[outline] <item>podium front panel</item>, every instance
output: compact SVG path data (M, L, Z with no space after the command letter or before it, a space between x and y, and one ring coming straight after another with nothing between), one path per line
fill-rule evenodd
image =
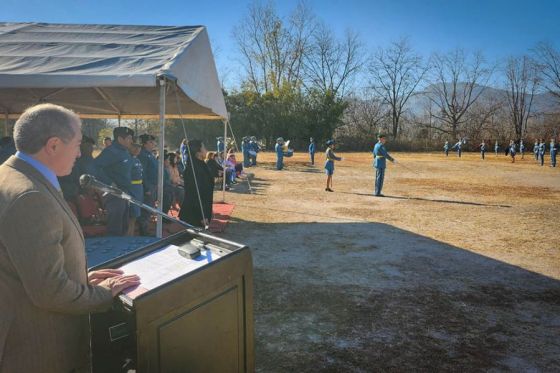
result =
M231 242L218 239L208 235L196 238L191 232L161 241L140 252L104 264L99 267L116 268L170 244L179 244L194 238L204 241L213 251L213 261L198 268L187 274L131 299L123 295L113 311L92 316L92 342L94 371L101 372L135 369L140 372L254 372L252 261L249 249L245 246L231 247Z

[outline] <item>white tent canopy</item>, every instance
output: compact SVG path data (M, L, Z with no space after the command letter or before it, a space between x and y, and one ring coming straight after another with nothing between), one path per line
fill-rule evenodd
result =
M165 118L194 118L223 120L225 125L227 113L206 29L202 26L147 26L27 23L0 23L0 111L7 118L16 118L28 107L41 102L48 102L61 105L71 109L84 118L159 118L161 123L160 155L163 151ZM159 199L161 202L163 179L163 162L162 158L159 173ZM158 225L158 232L161 236L161 218Z
M185 117L216 119L225 118L227 114L206 30L203 26L184 27L162 26L51 24L36 23L0 23L0 111L15 118L27 107L40 102L50 102L60 104L72 109L83 117L114 118L138 118L159 117L160 112L159 99L158 76L176 82L179 88L180 108L176 105L175 93L168 89L166 111L166 117L178 117L181 110Z

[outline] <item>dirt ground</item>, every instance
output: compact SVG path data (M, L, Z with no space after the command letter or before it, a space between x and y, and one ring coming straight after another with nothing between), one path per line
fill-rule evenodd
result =
M530 153L513 164L503 155L490 154L484 162L474 153L446 158L441 154L391 153L400 162L387 167L383 198L372 197L374 175L370 153L340 153L344 160L336 163L333 193L325 192L324 157L319 153L315 167L309 165L306 153L285 160L286 168L282 172L274 169L274 154L259 155L259 166L249 169L251 190L245 181L226 194L226 201L236 205L231 222L223 236L252 247L254 264L256 364L259 372L313 371L352 372L390 371L560 371L560 168L539 167ZM215 198L220 201L222 193L217 191Z

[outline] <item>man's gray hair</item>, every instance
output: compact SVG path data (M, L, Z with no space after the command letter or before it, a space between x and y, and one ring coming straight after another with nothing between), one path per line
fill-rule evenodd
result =
M50 138L57 137L61 139L65 142L72 140L76 134L73 125L74 122L81 128L81 121L77 114L68 109L57 105L47 103L37 105L29 108L21 115L15 124L14 129L14 140L17 150L30 154L35 154L42 149Z

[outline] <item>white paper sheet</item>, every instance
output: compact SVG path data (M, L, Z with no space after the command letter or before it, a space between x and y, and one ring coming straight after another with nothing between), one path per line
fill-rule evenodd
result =
M126 274L137 274L140 278L140 286L128 289L122 292L132 298L133 298L145 292L156 288L179 277L207 264L213 260L210 250L201 250L201 255L193 259L185 258L178 253L178 246L170 245L126 264L119 268Z

